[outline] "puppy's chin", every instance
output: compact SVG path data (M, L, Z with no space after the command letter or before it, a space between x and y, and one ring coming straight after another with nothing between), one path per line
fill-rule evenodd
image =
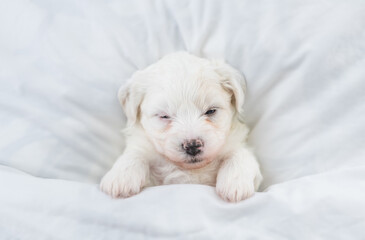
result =
M167 158L168 160L176 165L181 168L186 170L190 170L202 168L206 166L213 161L211 160L213 159L199 158L189 158L182 162L180 161L174 161L170 159Z

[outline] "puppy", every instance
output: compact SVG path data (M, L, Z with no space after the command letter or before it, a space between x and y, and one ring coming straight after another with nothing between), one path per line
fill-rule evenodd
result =
M118 93L119 100L127 117L127 126L124 131L126 138L126 147L123 154L119 157L113 167L103 178L100 186L102 191L114 197L129 197L138 193L145 187L156 185L190 183L216 186L216 191L220 197L227 201L236 202L252 196L259 186L262 180L259 165L254 155L246 143L249 128L242 122L243 107L246 87L244 77L236 70L224 62L204 59L182 52L178 52L166 56L154 64L141 71L137 71L131 78L126 86L122 86Z

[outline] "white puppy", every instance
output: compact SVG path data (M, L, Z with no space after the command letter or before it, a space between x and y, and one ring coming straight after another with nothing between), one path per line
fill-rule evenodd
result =
M155 185L185 183L205 184L215 186L217 192L224 200L236 202L249 197L254 194L262 180L258 162L253 154L246 144L248 129L242 121L242 117L245 89L245 81L242 75L226 63L199 58L184 52L178 52L165 57L156 63L134 74L126 86L122 86L118 93L120 101L128 120L125 132L127 144L123 154L119 157L113 167L103 178L101 182L101 190L114 197L128 197L138 193L145 187Z

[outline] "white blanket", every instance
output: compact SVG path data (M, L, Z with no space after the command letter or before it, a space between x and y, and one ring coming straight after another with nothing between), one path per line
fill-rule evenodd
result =
M223 202L215 193L212 187L200 185L169 185L149 188L132 198L121 200L113 200L99 191L96 185L61 180L41 179L14 172L5 168L1 168L0 185L2 192L0 216L0 231L1 239L139 239L147 238L154 239L168 238L181 239L360 239L364 238L365 216L364 200L365 198L364 167L357 169L345 169L297 179L273 186L245 201L237 204Z
M365 54L365 4L362 0L338 1L298 1L242 0L220 1L131 1L14 0L0 2L0 165L0 239L133 239L137 238L246 239L252 237L260 239L362 239L365 235ZM119 130L124 126L125 119L116 97L117 90L134 72L154 62L164 55L177 50L185 50L203 57L225 59L245 74L248 86L245 110L247 122L251 129L250 143L258 156L265 179L260 192L250 199L237 204L221 202L211 187L196 185L177 185L153 187L130 199L113 200L99 191L96 185L123 149L123 138Z

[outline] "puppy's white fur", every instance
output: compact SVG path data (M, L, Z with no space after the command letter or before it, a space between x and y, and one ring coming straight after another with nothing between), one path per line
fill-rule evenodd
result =
M262 180L258 162L250 149L246 145L248 129L241 119L246 87L244 78L240 73L224 62L204 59L182 52L178 52L167 56L143 70L135 73L126 86L122 86L118 93L121 104L126 114L128 121L125 131L127 145L125 151L118 159L112 168L104 177L101 182L101 190L114 197L128 197L140 192L143 187L164 184L187 183L205 184L215 186L217 192L224 200L236 202L249 197L254 194ZM193 139L199 151L197 155L190 153L186 150Z

